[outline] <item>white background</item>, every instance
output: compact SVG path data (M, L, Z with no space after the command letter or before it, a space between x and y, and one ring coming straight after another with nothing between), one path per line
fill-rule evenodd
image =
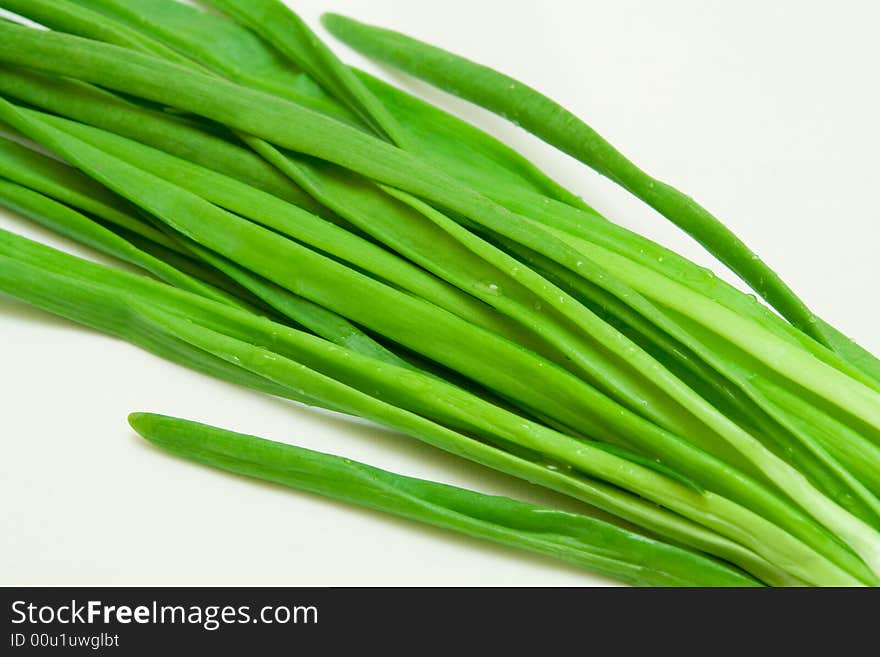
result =
M318 413L195 374L122 343L0 297L0 584L555 585L611 584L552 561L192 465L151 449L126 426L126 414L139 409L176 415L347 456L396 471L531 500L576 507L535 488L450 457L389 431ZM562 1L446 0L441 2L297 0L296 7L314 26L321 11L337 11L421 37L521 78L574 110L647 170L687 191L723 219L790 283L817 312L875 352L880 352L877 250L880 134L878 81L880 4L873 2ZM655 213L582 166L484 112L387 71L367 66L450 108L512 144L607 215L711 266L712 261ZM1 226L77 252L84 252L8 214L0 214ZM362 60L340 46L343 58L364 65Z

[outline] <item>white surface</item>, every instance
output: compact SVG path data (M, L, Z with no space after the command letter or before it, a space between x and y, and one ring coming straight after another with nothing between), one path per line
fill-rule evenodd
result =
M202 468L170 457L147 446L126 425L129 411L146 410L181 416L347 456L396 471L532 500L571 504L381 429L330 417L212 380L161 360L135 348L2 298L0 302L0 349L2 404L0 489L0 584L575 585L610 583L555 562ZM872 2L648 2L453 0L439 2L298 0L296 7L314 25L320 11L336 11L410 33L495 66L534 85L576 111L638 163L696 197L736 230L824 317L878 353L877 254L880 132L877 76L879 4ZM653 212L590 171L488 114L406 79L406 84L483 126L521 150L608 215L708 265L712 260ZM83 252L5 213L0 226L79 252ZM363 61L340 48L349 62Z

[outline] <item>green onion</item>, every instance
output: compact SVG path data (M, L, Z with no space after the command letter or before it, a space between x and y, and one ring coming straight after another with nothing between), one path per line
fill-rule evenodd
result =
M175 229L281 285L468 376L529 409L536 409L567 426L574 426L596 437L646 451L693 479L753 508L761 508L786 527L824 545L829 554L840 551L794 516L792 508L777 505L745 479L730 476L732 471L680 438L629 415L581 381L521 350L434 308L398 294L253 225L244 222L173 185L106 154L0 102L0 118L52 148L119 193L123 194ZM877 532L821 494L804 476L721 415L714 412L714 423L744 456L820 522L840 536L870 565L879 558ZM284 267L257 255L272 251L283 254ZM402 309L401 317L391 317L380 309L390 303ZM428 342L418 322L434 329ZM712 408L694 396L692 400L710 412ZM349 295L343 296L338 286L344 286ZM629 358L636 356L636 350L628 350ZM608 432L608 422L618 429ZM295 271L286 263L296 263ZM526 381L539 385L537 390Z
M399 127L386 109L316 36L302 20L277 0L249 0L245 3L234 0L207 0L209 4L234 17L243 24L253 29L325 88L329 95L341 101L380 135L399 145L404 141Z
M799 329L835 350L874 379L880 382L880 362L835 329L815 316L785 283L727 227L693 199L671 186L652 177L634 164L589 126L563 107L525 84L494 70L396 32L366 25L340 15L328 14L323 18L326 28L348 45L372 57L393 65L442 89L473 102L503 116L611 179L654 208L693 237L746 282Z
M40 307L155 350L157 342L167 355L167 344L184 344L279 385L286 397L370 419L415 436L435 446L596 505L668 537L730 560L770 583L855 584L854 579L796 539L756 515L716 495L692 487L600 447L567 438L453 388L435 378L362 357L280 325L137 276L84 261L0 231L0 289ZM527 459L474 440L396 405L401 404L472 431L481 426L509 445L512 440L533 455ZM624 492L628 488L720 531L729 533L769 554L770 561L782 564L782 571L742 546ZM572 461L589 479L566 467L546 464L551 454ZM358 390L325 375L339 376L364 390ZM862 570L863 582L873 582L873 576ZM598 477L615 485L608 487L592 477Z
M128 420L137 433L164 450L203 464L325 496L557 558L636 585L665 586L755 586L757 582L736 570L697 554L626 531L597 519L395 474L343 458L165 416L135 413Z
M874 358L820 322L731 232L680 193L646 176L582 123L537 93L497 73L413 41L331 17L332 24L369 49L499 112L522 112L526 127L621 183L689 230L780 309L790 322L693 263L607 220L510 149L470 125L393 87L343 65L298 16L276 1L212 0L231 20L168 0L0 0L2 5L60 32L0 24L0 115L0 123L67 161L67 165L0 139L1 202L64 235L143 268L167 283L89 263L0 231L0 289L37 306L133 342L176 362L254 389L377 422L469 459L596 505L662 539L730 562L767 584L876 585L880 571L880 383ZM647 555L630 551L627 563L644 562ZM325 492L346 487L330 477ZM576 533L578 521L559 518Z
M182 242L180 238L168 235L122 210L115 210L111 213L101 212L118 226L159 244L184 253L198 251L198 257L222 272L286 317L327 339L357 351L402 364L406 363L342 317L270 283L194 245ZM0 204L19 212L38 222L82 243L136 265L174 285L215 299L242 305L236 297L192 277L139 249L130 242L85 216L36 192L0 178ZM84 210L96 209L103 210L107 207L102 200L124 208L124 202L76 171L65 165L8 140L0 139L0 176L21 180L34 189L43 189Z
M140 267L173 285L222 302L240 305L237 299L190 276L181 272L162 261L146 253L99 224L67 207L24 187L0 178L0 206L16 211L51 229L103 252Z
M165 47L187 55L192 62L212 70L243 85L273 93L348 123L357 121L344 104L330 97L289 58L280 57L278 52L241 25L171 0L61 0L52 3L51 28L157 54ZM485 133L429 104L358 71L353 71L371 93L383 103L392 116L408 147L486 194L504 188L507 193L528 197L535 203L549 197L587 210L583 201L554 182L516 152ZM37 13L30 9L28 0L18 0L15 11L38 21L43 20L46 12ZM303 31L296 29L285 35L289 49L313 48L313 44L298 44L291 36L302 36ZM89 17L92 26L83 26L83 11L86 7L94 10ZM70 4L75 4L73 20L66 18ZM127 36L129 31L136 31L138 38L133 40ZM114 36L93 36L97 32Z

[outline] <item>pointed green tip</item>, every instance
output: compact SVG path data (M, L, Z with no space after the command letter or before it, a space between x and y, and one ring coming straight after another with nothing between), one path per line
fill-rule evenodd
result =
M337 28L344 27L348 23L354 22L353 20L342 15L330 12L325 12L320 17L320 23L329 31L335 34L335 29Z
M129 414L127 418L129 424L136 432L141 433L141 429L148 415L148 414L141 412L135 412Z
M164 417L159 415L143 412L135 412L128 415L128 422L132 429L145 439L153 441L152 435L154 432L157 424Z

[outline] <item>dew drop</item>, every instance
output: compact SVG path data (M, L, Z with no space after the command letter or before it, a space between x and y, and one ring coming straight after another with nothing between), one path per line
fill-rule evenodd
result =
M474 288L480 293L487 294L493 296L499 296L503 293L500 288L496 283L488 281L481 281L474 284Z

